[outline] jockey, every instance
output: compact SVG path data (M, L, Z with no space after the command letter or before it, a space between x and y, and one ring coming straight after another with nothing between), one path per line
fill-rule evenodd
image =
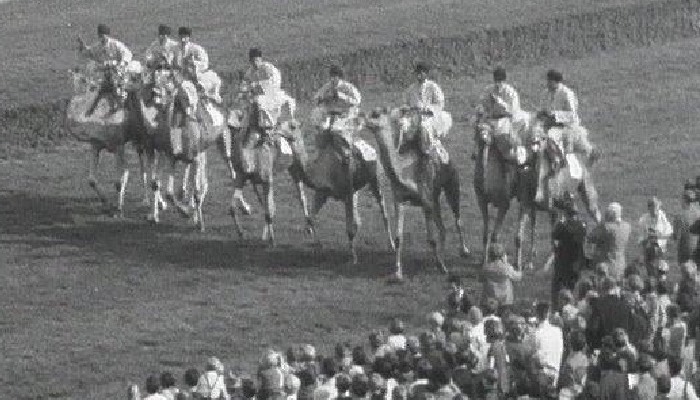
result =
M361 100L361 95L358 89L351 83L343 79L345 74L340 66L334 65L329 69L330 81L325 84L314 94L313 99L317 106L312 113L313 124L317 128L319 133L346 132L354 128L353 122L358 113ZM322 148L333 137L327 136L319 136L317 140L317 147ZM332 127L331 120L333 112L336 116ZM351 147L349 143L346 143L348 147ZM344 139L343 135L338 135Z
M209 69L209 58L205 49L201 46L191 41L191 29L188 27L181 27L177 30L180 41L179 45L176 49L173 63L175 68L181 71L185 80L190 80L195 84L197 91L204 94L203 99L212 101L218 104L223 103L219 93L221 84L221 79L213 71Z
M480 124L488 124L491 128L496 142L505 137L509 145L506 151L502 151L502 156L509 161L516 161L516 152L517 138L511 135L517 135L518 128L515 125L521 120L522 112L520 105L519 95L512 85L506 82L507 76L506 71L503 67L499 67L494 70L493 75L494 84L487 87L481 97L477 109L477 116L476 125L478 134Z
M445 135L448 127L444 124L439 123L443 120L445 100L443 92L437 83L427 78L430 69L427 63L420 62L415 65L415 73L417 78L417 82L411 85L404 93L403 103L404 107L408 107L419 112L423 113L425 119L424 126L428 129L420 129L419 146L420 153L427 155L433 141Z
M123 43L111 37L109 27L103 24L99 24L97 30L99 41L91 46L85 46L83 41L79 39L80 45L79 50L82 55L96 62L98 66L104 73L104 78L101 83L96 97L93 103L86 112L84 116L90 116L95 110L100 100L105 97L109 100L110 106L110 113L116 112L117 108L117 98L114 86L114 81L112 77L112 72L115 67L125 67L132 59L132 53Z
M563 77L561 72L550 69L547 73L547 95L544 101L544 109L550 121L547 133L549 141L555 144L555 152L560 154L553 156L553 173L564 165L566 161L565 154L570 153L582 153L586 157L588 166L595 162L597 155L588 139L588 131L580 125L580 121L578 113L578 101L574 92L562 83Z
M255 126L259 127L269 125L268 127L273 127L276 121L272 121L273 109L281 92L281 75L278 69L271 63L262 59L262 51L256 48L249 49L249 61L251 65L244 75L242 80L240 92L245 95L249 95L248 101L251 106L247 124L248 127Z
M149 70L148 78L151 87L155 88L157 84L157 75L158 71L167 70L171 69L173 64L178 45L176 41L170 38L171 32L171 27L164 25L159 25L158 30L158 37L147 49L144 56L146 66Z

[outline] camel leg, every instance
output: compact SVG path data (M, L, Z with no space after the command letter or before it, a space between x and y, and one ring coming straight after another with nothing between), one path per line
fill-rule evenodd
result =
M433 229L434 217L435 219L434 213L435 211L424 207L423 209L425 221L427 238L428 243L434 254L438 268L443 272L447 272L444 261L438 247L437 242L434 237Z
M314 203L313 208L310 215L307 219L307 232L311 234L316 245L320 246L320 241L319 241L315 231L315 219L317 215L325 204L328 198L328 196L320 191L316 191L314 197Z
M263 232L262 239L264 242L266 239L271 247L275 247L275 241L273 225L273 221L275 212L274 193L274 186L272 181L262 184L263 194L263 199L264 203L263 206L265 210L265 226Z
M526 211L525 206L521 204L519 208L518 224L518 228L515 240L516 254L516 259L515 266L518 268L522 266L522 240L524 233L527 214Z
M465 257L469 256L470 252L466 244L463 229L463 224L461 219L460 200L460 186L458 177L456 171L452 175L453 179L446 185L445 190L446 199L455 219L455 224L460 240L460 256Z
M493 231L490 239L492 243L497 243L507 212L509 208L508 206L501 206L497 208L497 214L496 219L494 223Z
M148 206L150 205L150 199L149 195L150 191L149 184L149 174L148 170L150 169L151 161L149 152L143 149L139 149L138 154L139 166L141 174L144 197L142 204Z
M590 175L586 174L583 181L579 184L578 190L590 216L599 224L602 220L602 216L600 210L598 206L598 194Z
M389 246L392 251L395 251L395 245L391 230L385 199L382 193L375 175L375 176L370 185L371 191L376 200L379 205L383 220L384 225L386 230L389 242Z
M304 216L305 220L308 220L309 216L309 212L307 202L306 195L305 197L304 185L303 183L300 179L299 181L295 181L295 186L300 203Z
M205 231L205 227L203 215L203 205L208 189L207 166L207 156L205 151L197 155L197 159L195 167L195 187L194 200L196 211L194 215L195 221L201 233Z
M232 198L230 208L230 214L232 215L235 213L234 208L238 208L241 213L245 215L251 215L251 210L249 205L245 199L242 192L242 185L241 183L241 187L235 189ZM243 181L242 174L238 174L237 179L242 182Z
M537 211L534 207L529 210L530 228L529 258L527 265L527 269L532 270L534 262L536 255L535 245L536 239L535 240L536 223ZM551 215L554 216L554 214Z
M104 209L103 211L106 213L111 211L111 206L109 201L103 190L102 190L96 177L99 165L99 160L101 149L93 145L91 149L90 158L88 180L88 184L95 192L103 205Z
M183 218L189 218L192 216L192 212L187 205L180 201L175 195L175 179L176 165L177 161L173 158L171 158L170 167L168 173L168 183L166 193L166 197L171 203L175 205L176 210L180 213ZM186 169L187 174L188 176L191 169Z
M395 263L396 269L394 276L399 280L403 278L402 267L402 262L401 258L402 256L403 236L404 224L405 210L405 206L395 200L394 203L394 207L397 220L396 227L395 245L396 259Z
M357 256L355 239L357 234L360 222L357 207L359 192L353 192L351 196L345 200L346 224L350 250L353 264L358 264L358 256Z
M125 150L125 146L120 146L120 147L115 154L116 163L116 167L120 174L120 180L114 184L118 195L117 210L115 217L122 218L124 217L123 210L126 189L128 182L129 172L127 165Z
M488 202L482 198L484 196L479 196L479 206L481 211L483 223L483 233L482 237L483 253L483 264L485 265L487 261L488 248L490 245L489 222L489 211Z

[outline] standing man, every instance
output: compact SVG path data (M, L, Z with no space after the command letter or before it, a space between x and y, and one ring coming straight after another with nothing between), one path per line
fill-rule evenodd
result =
M563 167L566 162L565 154L570 153L579 153L584 155L589 166L593 164L598 156L588 138L588 131L580 125L580 120L578 112L578 100L573 90L563 84L563 73L550 69L547 73L547 94L544 101L543 109L548 119L547 127L547 136L554 145L553 156L553 173Z
M86 117L92 116L99 102L103 97L108 99L110 106L110 113L116 112L118 104L114 78L114 73L116 68L124 68L132 59L132 53L125 44L115 39L110 36L111 32L109 27L104 24L99 24L97 28L98 42L90 46L86 46L83 41L79 37L79 51L83 56L96 62L99 70L103 72L103 77L95 99L85 114Z
M595 245L595 250L593 258L594 265L601 263L606 263L610 266L607 272L607 276L612 278L615 282L619 282L623 276L626 266L625 250L628 242L631 230L630 224L622 219L622 207L617 201L609 204L606 210L604 221L594 228L588 238L591 243Z
M476 123L477 133L486 126L493 132L495 142L504 158L509 161L517 161L516 152L518 141L517 137L522 119L522 113L519 96L513 86L506 82L507 77L506 70L499 66L493 72L494 84L487 87L481 97L477 109L477 116ZM477 136L475 142L479 140Z
M429 65L424 62L418 62L415 67L415 74L417 82L411 85L404 93L403 105L423 114L423 126L419 130L420 134L419 141L419 150L426 156L434 141L439 141L441 137L445 136L451 127L452 121L450 114L444 110L445 102L445 97L443 91L435 81L428 79L428 74L430 70Z
M555 310L559 310L559 291L564 288L573 291L578 280L579 273L585 266L586 262L584 252L584 246L587 232L585 222L579 217L573 196L567 192L561 203L563 218L555 224L552 234L554 253L554 270L552 280L551 298Z

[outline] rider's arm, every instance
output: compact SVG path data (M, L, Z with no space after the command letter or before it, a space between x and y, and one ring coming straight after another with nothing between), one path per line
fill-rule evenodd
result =
M123 64L127 64L132 61L133 55L131 51L126 47L126 45L118 41L113 41L113 42L117 49L120 58L119 62Z
M330 83L325 83L313 96L313 100L315 103L322 102L326 96L326 92L327 93L329 89Z
M435 108L439 110L443 110L445 103L445 99L444 94L441 88L436 84L434 83L428 87L430 87L429 94L429 100L431 108Z
M510 88L509 93L511 100L510 108L507 110L512 114L510 115L514 115L520 112L521 108L520 102L519 95L515 89L514 88Z
M267 76L267 83L270 87L277 88L281 88L281 74L277 68L269 63L263 64L263 68Z
M352 84L347 83L338 88L340 89L338 95L339 98L350 105L355 106L359 105L361 102L361 95L358 89Z
M206 71L209 67L209 61L207 52L200 46L196 46L193 50L193 63L197 71Z

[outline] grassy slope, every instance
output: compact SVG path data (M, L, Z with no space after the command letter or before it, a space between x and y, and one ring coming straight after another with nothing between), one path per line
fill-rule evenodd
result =
M68 94L64 70L75 65L75 34L91 40L97 22L108 22L116 35L140 53L150 41L156 25L164 21L174 26L185 24L193 26L197 41L209 48L214 68L221 72L229 71L244 62L249 46L261 46L273 60L297 59L329 53L346 52L361 47L369 47L399 40L414 40L418 38L453 36L472 30L488 27L512 26L563 15L585 12L616 5L651 2L653 0L612 0L580 1L538 0L516 3L506 0L470 0L468 4L457 0L404 1L384 0L369 2L361 0L300 0L292 2L276 0L247 1L213 0L198 1L166 0L149 3L145 9L143 1L129 0L117 2L77 0L46 1L27 0L0 5L0 45L4 51L0 67L4 83L0 83L0 102L2 108L49 101Z
M0 266L4 278L0 284L0 339L4 345L1 380L5 394L14 398L112 398L123 395L126 380L142 381L147 374L171 368L179 377L186 366L200 365L207 355L217 354L228 363L249 367L265 347L314 342L327 352L337 340L361 341L370 329L383 325L395 314L406 319L410 327L422 324L424 314L441 305L445 283L429 265L421 217L413 210L407 221L407 269L412 278L402 287L385 286L380 278L389 272L392 258L385 248L378 210L364 194L361 202L364 224L360 234L361 264L355 267L344 264L345 240L341 206L332 203L322 212L319 233L325 248L315 255L302 237L302 219L286 177L278 184L278 250L263 250L256 240L235 241L225 211L229 190L221 161L214 161L209 175L213 183L208 199L209 233L201 237L170 213L161 227L151 227L136 217L146 210L137 206L138 188L129 193L129 221L110 221L94 215L95 205L85 183L84 155L78 148L63 148L53 152L5 162L0 184L3 188ZM700 92L695 86L700 74L693 66L700 54L698 41L688 41L641 50L633 50L576 61L553 62L563 69L579 93L583 117L595 142L603 146L605 157L595 171L603 200L621 200L629 219L642 213L646 196L658 193L670 213L679 207L675 197L685 177L693 173L696 145L690 133L699 123ZM463 186L462 206L471 246L478 249L481 225L472 190L471 134L461 117L489 77L444 83L450 107L459 122L447 142L461 169ZM523 94L525 106L531 110L546 65L511 72L511 79ZM449 264L468 277L474 270L456 256L455 235L449 215ZM530 275L519 291L523 299L546 294L539 276ZM369 106L397 97L377 88L364 90ZM261 230L261 215L245 219L250 234L257 237ZM539 229L540 250L544 250L545 229ZM513 213L506 226L513 228Z

